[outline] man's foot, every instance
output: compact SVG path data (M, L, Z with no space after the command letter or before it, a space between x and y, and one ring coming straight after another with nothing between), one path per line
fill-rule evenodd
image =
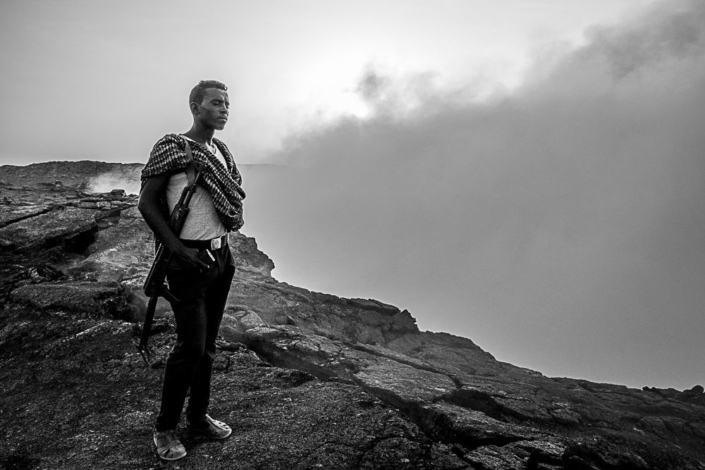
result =
M189 421L187 425L189 431L198 434L204 435L212 439L224 439L231 435L232 431L228 425L221 421L214 420L210 416L206 415L201 423L193 423Z
M176 436L175 430L170 430L159 432L155 430L153 438L155 446L157 447L157 454L161 459L171 461L180 459L186 456L186 450Z

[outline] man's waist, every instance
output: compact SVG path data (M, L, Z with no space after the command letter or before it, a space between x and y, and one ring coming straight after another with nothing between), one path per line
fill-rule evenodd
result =
M185 246L190 248L205 249L216 250L228 246L228 235L227 233L223 235L212 239L198 240L181 239L181 241Z

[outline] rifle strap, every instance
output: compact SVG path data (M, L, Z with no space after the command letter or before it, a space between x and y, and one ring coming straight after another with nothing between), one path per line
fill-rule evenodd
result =
M189 165L187 166L185 170L187 177L188 185L191 186L195 179L195 171L196 173L193 156L190 145L188 140L184 139L185 141L185 150L189 161Z

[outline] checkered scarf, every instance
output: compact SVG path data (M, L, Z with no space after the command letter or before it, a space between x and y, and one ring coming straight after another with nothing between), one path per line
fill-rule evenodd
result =
M228 230L235 231L240 229L244 223L243 218L242 201L246 196L241 187L241 176L236 167L233 157L224 143L217 139L213 138L214 143L226 160L227 168L204 146L196 142L190 141L194 161L204 163L201 184L207 188L213 200L215 208L221 221ZM154 145L148 161L141 173L141 181L143 186L147 178L166 173L173 173L186 168L190 162L185 151L185 137L175 134L167 134Z

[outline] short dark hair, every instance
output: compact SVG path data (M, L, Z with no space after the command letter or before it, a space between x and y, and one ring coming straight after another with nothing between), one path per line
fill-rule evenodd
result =
M227 92L227 86L219 81L213 80L201 80L191 91L189 97L189 105L194 102L198 104L201 104L206 93L206 90L210 88L216 88Z

